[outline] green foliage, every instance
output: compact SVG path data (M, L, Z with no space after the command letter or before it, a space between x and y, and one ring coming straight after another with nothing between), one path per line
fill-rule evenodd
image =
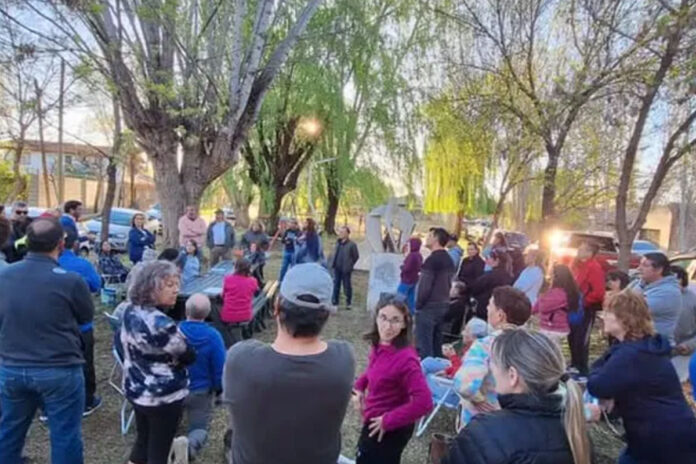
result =
M0 199L6 199L13 189L16 178L12 170L12 166L11 162L7 161L0 160ZM29 176L24 175L25 180L28 185Z
M359 211L366 212L382 204L386 203L393 193L390 187L386 185L382 179L384 176L373 167L356 167L346 181L343 195L341 199L341 206L344 211Z
M459 114L451 99L447 97L442 97L433 101L426 106L424 113L431 126L431 134L427 143L424 162L425 166L425 212L448 213L480 214L486 210L487 197L484 185L487 163L491 156L493 136L490 130L489 121L484 118L476 117L468 118Z

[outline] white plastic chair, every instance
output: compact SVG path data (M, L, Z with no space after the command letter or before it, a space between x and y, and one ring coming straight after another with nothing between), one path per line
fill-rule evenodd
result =
M424 433L431 422L443 406L444 408L457 410L458 406L458 401L455 405L450 403L446 400L453 394L457 395L458 398L454 384L454 380L449 378L434 376L432 379L442 387L446 388L445 393L439 398L437 400L433 409L428 416L424 416L418 421L416 429L416 437L420 437Z
M114 364L110 373L108 383L121 396L122 400L120 411L120 429L122 435L126 435L131 425L134 418L134 410L126 398L123 389L117 379L120 373L121 380L123 375L123 361L114 345L112 348L112 354L114 358ZM115 336L120 328L120 322L118 318L107 312L103 312Z

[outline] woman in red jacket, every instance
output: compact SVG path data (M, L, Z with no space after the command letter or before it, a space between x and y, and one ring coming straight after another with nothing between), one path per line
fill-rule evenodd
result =
M243 339L241 323L247 322L251 320L253 316L253 311L252 306L254 295L258 289L258 283L256 278L250 276L251 272L251 263L247 260L240 257L235 264L235 273L225 276L223 287L223 304L222 311L220 316L227 329L227 334L223 337L225 342L226 348Z
M572 267L574 277L583 299L583 319L577 324L571 324L568 340L571 353L571 367L578 371L581 376L587 376L589 369L589 343L596 312L602 309L606 286L604 269L596 258L599 248L595 242L582 242L578 249L577 256Z
M363 416L364 424L359 440L356 464L399 464L403 450L410 439L413 432L415 422L430 411L432 404L431 394L422 371L417 353L411 339L411 330L412 322L408 308L403 302L394 299L382 303L377 310L373 330L364 336L372 345L366 371L356 380L354 392L354 401L356 408Z

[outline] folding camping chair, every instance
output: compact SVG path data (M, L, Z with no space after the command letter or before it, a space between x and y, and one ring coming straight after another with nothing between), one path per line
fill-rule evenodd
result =
M111 370L108 381L109 385L121 396L122 400L120 411L120 429L122 435L126 435L131 425L134 418L134 410L126 398L123 389L119 383L117 383L117 378L123 376L123 360L116 346L114 338L114 343L112 347L112 354L114 358L114 364ZM104 314L115 337L120 328L120 322L118 318L104 311Z
M457 410L459 406L459 397L454 386L454 380L449 378L435 376L431 378L440 386L444 388L445 393L438 398L433 398L435 401L435 406L429 415L423 417L418 421L416 429L416 437L420 437L425 431L442 407ZM456 397L456 401L452 400Z

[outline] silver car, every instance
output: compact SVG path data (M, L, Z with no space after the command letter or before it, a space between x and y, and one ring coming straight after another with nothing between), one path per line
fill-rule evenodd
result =
M110 215L109 234L109 240L116 251L125 252L127 249L128 235L132 226L132 220L135 214L139 213L144 215L147 219L148 215L141 211L127 208L112 208ZM100 236L102 223L100 217L86 222L85 226L90 233L94 233L98 237ZM146 219L145 228L156 234L159 225L158 221Z

